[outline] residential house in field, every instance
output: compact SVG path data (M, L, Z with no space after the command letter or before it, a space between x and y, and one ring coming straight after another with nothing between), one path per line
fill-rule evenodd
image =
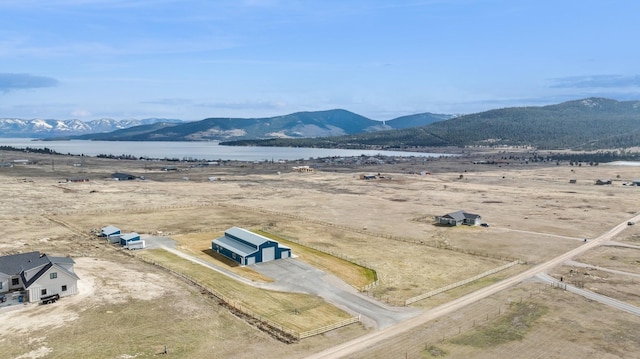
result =
M362 174L358 177L362 180L375 180L379 178L374 174L365 174L367 175Z
M292 167L292 170L296 172L315 172L315 169L310 167L311 166L296 166Z
M111 178L115 180L122 181L131 180L135 180L138 178L137 176L125 173L116 172L111 175Z
M273 240L242 228L233 227L224 232L223 236L212 241L212 250L217 253L221 254L242 265L248 265L291 257L291 248L284 246Z
M436 223L443 225L456 226L464 224L473 226L481 224L481 215L469 213L461 210L437 217L436 218Z
M24 292L25 301L36 302L42 297L58 294L60 298L78 293L77 284L78 278L73 269L75 262L69 257L53 257L36 251L32 252L10 255L0 257L0 293L15 292Z
M66 181L72 183L84 182L88 182L91 180L87 177L75 177L71 178L67 178Z

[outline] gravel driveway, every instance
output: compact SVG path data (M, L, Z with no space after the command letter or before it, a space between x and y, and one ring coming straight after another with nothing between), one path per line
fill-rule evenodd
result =
M251 281L214 264L186 254L175 249L176 242L170 238L164 237L145 236L147 248L162 248L192 261L208 267L242 282L260 288L291 292L297 292L317 295L323 298L328 302L354 315L359 315L363 324L368 327L382 329L417 315L421 312L415 308L397 307L392 307L361 294L354 288L335 276L324 272L306 263L293 258L284 259L250 265L251 268L274 280L270 283L260 283Z
M294 258L290 258L252 265L251 268L275 280L275 282L259 286L265 288L293 292L299 292L318 295L330 303L354 315L360 315L363 323L367 326L382 329L419 314L419 310L413 308L397 307L392 307L361 294L354 288L335 276L324 272L308 264Z

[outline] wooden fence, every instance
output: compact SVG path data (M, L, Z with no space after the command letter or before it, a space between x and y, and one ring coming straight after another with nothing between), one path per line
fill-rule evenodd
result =
M238 313L250 319L249 322L256 321L259 323L258 327L267 326L270 330L271 334L276 334L276 338L285 342L291 342L296 341L333 330L348 325L361 321L359 316L345 319L329 325L303 332L298 332L284 326L260 315L248 308L242 305L238 301L224 295L216 290L184 274L171 269L161 263L138 256L135 257L153 265L159 267L177 277L189 282L218 299L226 306Z
M369 290L374 287L379 283L378 272L368 264L346 256L342 253L334 252L321 247L315 246L308 244L302 242L297 239L282 235L283 234L276 234L269 231L267 227L262 227L261 231L266 233L283 239L287 241L292 242L305 247L324 253L328 254L334 257L339 258L356 265L374 271L376 276L376 280L362 287L358 287L352 286L361 292Z
M343 320L333 324L328 325L323 327L300 333L298 333L298 340L306 338L327 332L345 326L355 323L360 321L360 316L354 317Z
M517 260L512 262L496 268L490 270L482 273L470 278L437 289L405 300L405 306L409 305L418 301L422 300L463 285L470 283L479 279L498 272L509 268L520 263L521 262Z
M479 251L456 247L446 244L441 241L433 240L426 240L397 236L385 233L371 231L363 228L353 227L327 222L290 213L281 212L258 207L254 207L227 202L200 202L200 203L185 205L159 206L154 206L134 208L130 207L125 210L113 211L114 210L72 211L62 211L55 213L59 215L71 215L79 213L96 215L117 212L139 213L154 212L165 210L173 210L194 209L206 207L228 207L293 219L348 231L391 240L422 245L440 249L449 250L466 254L508 261L515 261L517 258Z
M435 248L453 251L471 255L497 259L511 262L519 259L502 255L463 248L455 247L436 240L422 240L414 238L404 237L369 230L364 228L354 227L323 221L294 214L270 210L258 207L253 207L232 203L218 203L219 206L226 207L230 207L288 218L316 224L324 226L380 238L388 239L401 242L422 245Z

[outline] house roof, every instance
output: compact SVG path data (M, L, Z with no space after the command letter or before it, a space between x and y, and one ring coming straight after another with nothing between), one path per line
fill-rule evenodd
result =
M136 176L131 174L117 172L112 174L111 175L112 178L127 179L132 179L136 178Z
M38 251L4 256L0 257L0 272L10 275L17 275L24 270L32 269L45 263L42 259L41 254Z
M25 288L27 288L31 285L43 274L49 269L54 266L73 277L79 279L75 273L58 265L61 264L73 264L75 263L71 257L53 257L36 251L34 252L30 252L0 257L0 272L10 275L20 275L24 284ZM27 280L24 274L27 271L39 268L42 268L33 276Z
M462 210L458 210L460 211L453 212L445 215L444 217L455 219L457 221L461 221L465 219L475 219L480 217L480 215L476 214L469 213Z
M102 228L101 232L106 235L114 234L115 233L120 232L120 229L114 226L110 225L109 226Z

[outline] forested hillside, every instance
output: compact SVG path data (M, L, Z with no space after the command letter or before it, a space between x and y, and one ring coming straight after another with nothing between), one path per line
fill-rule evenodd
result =
M462 116L420 127L347 136L314 139L292 140L244 141L225 143L231 145L252 145L363 148L371 147L384 148L429 147L440 146L498 146L502 145L531 146L541 149L570 149L587 150L613 148L626 148L640 145L640 101L627 101L623 102L599 98L589 98L555 105L539 107L519 107L499 109Z

